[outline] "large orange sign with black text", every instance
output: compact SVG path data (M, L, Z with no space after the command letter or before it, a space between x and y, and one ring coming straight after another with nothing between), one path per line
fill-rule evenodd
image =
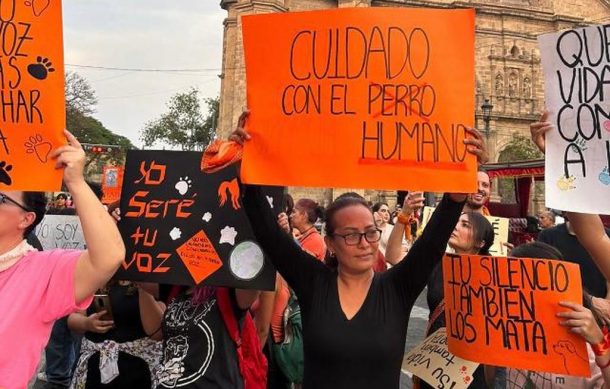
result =
M582 302L582 290L580 273L578 265L563 261L538 259L446 254L443 263L445 315L449 351L464 359L494 366L501 366L576 376L591 376L585 340L560 324L561 319L556 314L567 309L558 305L562 301L569 301L578 304Z
M476 159L467 152L463 141L466 136L465 128L472 126L474 109L474 10L395 9L379 7L244 16L242 20L246 68L248 108L251 112L247 128L253 139L246 144L242 168L242 181L249 183L296 186L402 189L439 191L472 192L476 190Z
M48 157L52 149L66 143L62 133L65 125L62 19L61 0L1 0L0 7L0 190L23 190L56 191L61 187L61 170L55 169L55 162Z

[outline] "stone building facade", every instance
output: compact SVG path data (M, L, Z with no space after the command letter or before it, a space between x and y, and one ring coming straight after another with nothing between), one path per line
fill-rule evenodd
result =
M224 24L224 49L220 106L219 132L222 137L230 132L245 104L246 84L240 20L240 16L246 14L316 10L343 7L423 7L446 8L476 8L476 88L476 100L475 125L480 129L485 129L481 106L488 99L493 107L487 140L492 162L496 162L501 152L516 134L529 135L529 123L536 119L544 106L543 76L536 37L541 34L591 24L600 24L610 21L610 0L383 0L221 0L221 7L228 12ZM325 190L292 188L296 197L312 197L326 204L344 190ZM361 192L371 201L385 200L395 203L395 192L375 191Z

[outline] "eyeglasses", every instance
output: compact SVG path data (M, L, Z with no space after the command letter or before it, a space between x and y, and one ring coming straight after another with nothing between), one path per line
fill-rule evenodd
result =
M377 242L381 239L381 235L382 231L379 229L373 229L375 230L370 230L363 233L353 233L341 235L342 234L332 234L333 236L337 236L343 238L346 244L346 245L353 246L359 245L363 237L369 243L373 243Z
M6 195L2 193L0 193L0 204L5 204L10 203L19 207L23 210L27 212L34 212L32 211L23 205L12 199Z

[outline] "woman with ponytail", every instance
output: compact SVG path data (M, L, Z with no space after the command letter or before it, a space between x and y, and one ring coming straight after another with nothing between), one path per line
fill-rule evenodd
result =
M326 246L322 237L315 227L315 223L324 218L324 211L322 207L317 204L314 200L303 198L297 201L289 217L293 228L295 228L299 231L298 240L303 249L311 253L320 260L324 259L326 252Z

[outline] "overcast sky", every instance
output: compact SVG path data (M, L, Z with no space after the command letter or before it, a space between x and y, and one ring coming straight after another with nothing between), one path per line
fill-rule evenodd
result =
M65 56L66 71L76 71L87 79L96 91L99 102L94 116L115 133L128 137L136 146L141 146L139 132L147 121L155 119L166 110L166 102L177 92L186 91L192 86L198 87L203 97L214 97L219 94L222 53L223 21L227 13L219 7L220 0L63 0ZM198 72L149 72L82 68L72 65L135 69L206 69Z

